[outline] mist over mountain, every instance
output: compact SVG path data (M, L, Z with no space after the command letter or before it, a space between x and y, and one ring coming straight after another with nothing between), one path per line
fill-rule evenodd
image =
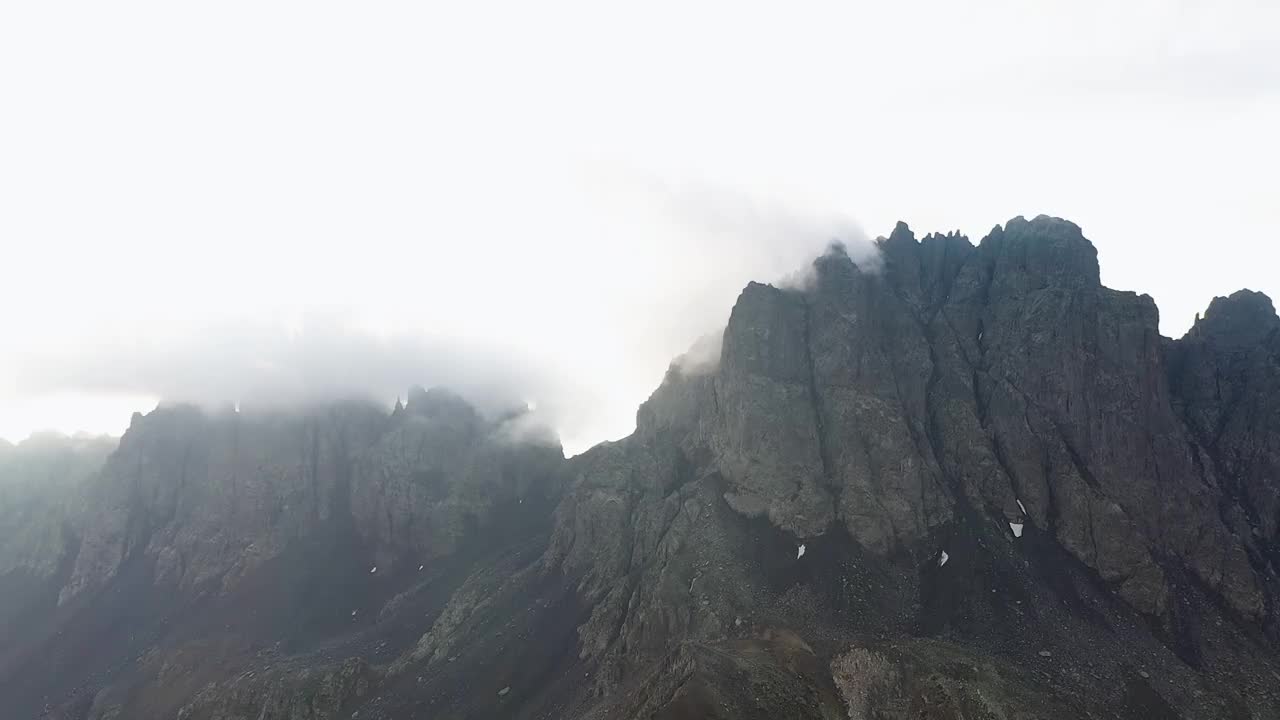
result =
M95 323L88 312L53 318L63 341L20 343L0 354L0 374L11 378L0 386L0 435L23 425L23 406L51 396L68 396L61 411L70 417L96 397L109 402L92 422L117 421L122 431L131 412L150 410L156 403L294 409L357 398L389 407L413 385L450 387L489 416L531 404L544 424L556 429L572 454L602 440L620 438L634 430L634 409L661 377L669 360L706 334L721 330L736 292L749 280L794 283L811 258L832 242L843 243L870 268L878 254L869 238L848 218L708 184L664 182L642 175L608 179L609 199L600 204L651 220L640 228L594 228L591 244L562 248L496 238L492 243L453 248L406 263L381 241L371 240L352 255L345 246L308 249L308 268L333 266L320 280L284 269L267 290L252 283L225 292L219 279L191 279L197 286L180 291L184 298L203 289L207 306L179 310L148 298L130 302ZM74 418L27 411L61 427L73 427ZM369 288L370 275L386 278Z
M11 718L255 720L342 718L1046 718L1271 718L1280 712L1280 323L1270 298L1247 289L1214 299L1185 337L1163 338L1152 298L1102 286L1097 250L1073 222L1045 216L998 225L977 244L956 232L918 237L903 223L871 245L825 243L807 274L741 289L724 325L677 358L637 414L634 433L569 458L528 408L485 409L455 390L412 388L392 407L355 396L321 402L205 407L170 402L134 418L120 441L45 437L0 450L0 695ZM379 345L390 383L422 359L415 345ZM476 362L479 375L510 365L513 388L538 374L507 356ZM341 387L342 356L315 371Z

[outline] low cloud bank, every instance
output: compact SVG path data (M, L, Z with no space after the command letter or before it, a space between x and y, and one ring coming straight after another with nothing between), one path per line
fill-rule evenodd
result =
M412 386L448 386L491 417L528 405L537 409L510 429L515 438L541 433L540 426L556 429L570 454L632 431L636 407L655 388L671 362L690 372L708 372L717 365L722 328L740 290L749 280L802 285L807 266L833 242L844 244L857 262L873 269L879 261L873 245L855 223L838 215L805 212L722 188L641 180L618 188L607 211L611 229L597 246L573 254L569 263L563 248L556 248L547 264L526 269L538 281L514 288L500 280L486 286L486 265L465 262L437 268L405 287L385 316L411 319L375 329L364 319L385 317L376 303L355 313L308 311L293 319L271 314L225 313L216 321L195 314L183 328L143 326L104 337L86 337L72 348L26 348L10 357L16 379L10 397L76 393L89 396L150 397L222 408L230 404L279 408L350 398L368 398L389 407ZM419 327L412 320L415 302L432 311ZM500 239L489 251L501 261L505 253ZM450 290L436 290L447 277Z

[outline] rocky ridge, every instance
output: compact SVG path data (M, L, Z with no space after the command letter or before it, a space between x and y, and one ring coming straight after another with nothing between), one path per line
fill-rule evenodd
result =
M997 227L977 245L956 233L916 238L903 223L878 242L882 264L862 269L838 246L819 258L805 288L749 284L729 315L717 365L676 364L638 414L635 434L564 461L557 447L515 439L444 391L417 392L391 415L357 403L275 416L165 408L139 418L82 494L88 508L57 562L44 564L51 600L0 669L0 690L23 695L49 717L313 718L358 717L812 718L1264 718L1280 715L1280 484L1280 323L1268 298L1246 291L1215 300L1184 339L1162 339L1152 298L1101 286L1096 251L1075 224L1042 216ZM70 636L87 634L112 647L84 660Z

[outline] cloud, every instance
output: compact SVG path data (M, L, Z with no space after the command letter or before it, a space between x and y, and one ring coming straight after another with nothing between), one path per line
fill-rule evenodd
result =
M1019 213L1049 212L1082 223L1099 245L1107 283L1149 291L1160 301L1166 333L1185 326L1207 298L1242 285L1270 288L1272 263L1258 262L1257 230L1278 224L1271 172L1277 164L1275 10L1255 3L1194 3L1164 10L1055 0L1046 6L925 2L858 8L844 2L786 14L726 2L699 9L660 3L619 15L582 2L532 6L498 28L484 7L455 3L444 13L410 4L379 14L287 3L199 15L85 7L73 26L47 4L27 4L14 22L0 23L0 61L34 70L3 78L13 112L1 117L0 228L8 274L0 285L0 435L14 439L35 428L116 430L157 397L285 403L363 393L389 404L410 385L450 384L483 405L533 400L573 450L630 432L636 407L657 385L671 360L723 325L741 288L751 280L803 287L809 261L837 239L864 268L877 261L850 211L879 231L901 218L920 228L984 229ZM1212 236L1220 252L1164 253L1171 271L1151 275L1149 237L1176 249Z
M670 218L678 234L685 234L705 245L700 252L757 274L756 280L784 282L796 273L805 271L812 260L833 243L845 245L854 261L869 268L879 268L879 253L867 234L851 216L828 209L806 208L726 186L703 182L672 183L651 177L640 177L631 186L646 192L658 206L659 214Z
M875 249L855 222L837 213L815 213L712 184L674 184L632 177L601 197L596 212L608 222L599 242L557 262L527 263L537 251L500 238L487 249L494 257L422 255L427 272L394 281L392 294L354 298L350 307L332 308L333 300L307 288L295 313L228 294L224 308L211 301L185 318L158 321L152 310L168 306L164 295L137 306L138 317L122 316L108 333L85 331L73 343L14 347L6 360L14 382L8 398L47 396L149 398L211 406L288 407L355 397L371 399L388 407L412 385L450 387L492 417L529 404L538 408L509 427L512 437L534 436L538 424L556 428L570 453L631 432L636 409L676 358L691 370L708 372L718 360L720 333L739 291L751 280L789 282L833 241L846 244L874 264ZM536 275L517 285L521 266ZM290 273L280 270L282 288L292 287Z
M414 384L447 386L456 389L484 411L497 412L523 403L528 394L556 394L552 370L509 361L513 350L496 343L402 331L379 335L338 314L312 311L297 326L274 320L200 325L180 335L81 346L75 354L25 354L18 368L17 383L29 394L71 389L87 393L156 395L168 401L215 405L237 402L259 406L278 407L352 397L375 398L388 404Z
M702 375L712 373L719 365L723 344L724 327L701 337L691 346L689 350L675 358L671 363L684 375Z

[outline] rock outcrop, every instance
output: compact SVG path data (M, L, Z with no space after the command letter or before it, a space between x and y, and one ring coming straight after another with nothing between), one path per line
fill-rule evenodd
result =
M1170 385L1175 389L1175 405L1195 441L1207 457L1209 470L1217 480L1226 499L1222 518L1250 554L1256 567L1280 567L1277 543L1280 539L1280 450L1280 328L1272 301L1260 292L1240 291L1228 297L1215 298L1204 315L1182 340L1168 344Z
M895 679L866 718L911 711L925 698L939 717L1030 712L1042 717L1119 716L1262 717L1276 710L1276 693L1258 690L1275 679L1274 478L1264 452L1277 436L1270 422L1276 317L1267 302L1236 309L1216 303L1200 326L1178 344L1162 340L1152 299L1101 286L1095 249L1071 222L1042 217L997 228L976 247L957 234L916 239L903 224L880 243L884 266L863 271L838 247L817 261L812 285L800 290L748 285L730 316L718 367L687 371L678 363L639 413L636 434L574 458L542 572L563 572L588 612L578 631L579 658L595 669L590 686L604 698L580 709L590 717L824 715L829 679L806 674L796 683L780 682L757 661L772 656L780 632L796 632L816 658L867 647ZM472 628L490 608L461 595L424 640L432 647L456 647L458 628ZM777 686L748 710L712 711L741 701L734 689L753 681ZM994 670L955 674L953 653L974 653ZM922 637L944 637L952 646L918 642L905 653L901 641ZM1144 666L1180 682L1156 688ZM430 664L440 657L418 651L408 660Z

